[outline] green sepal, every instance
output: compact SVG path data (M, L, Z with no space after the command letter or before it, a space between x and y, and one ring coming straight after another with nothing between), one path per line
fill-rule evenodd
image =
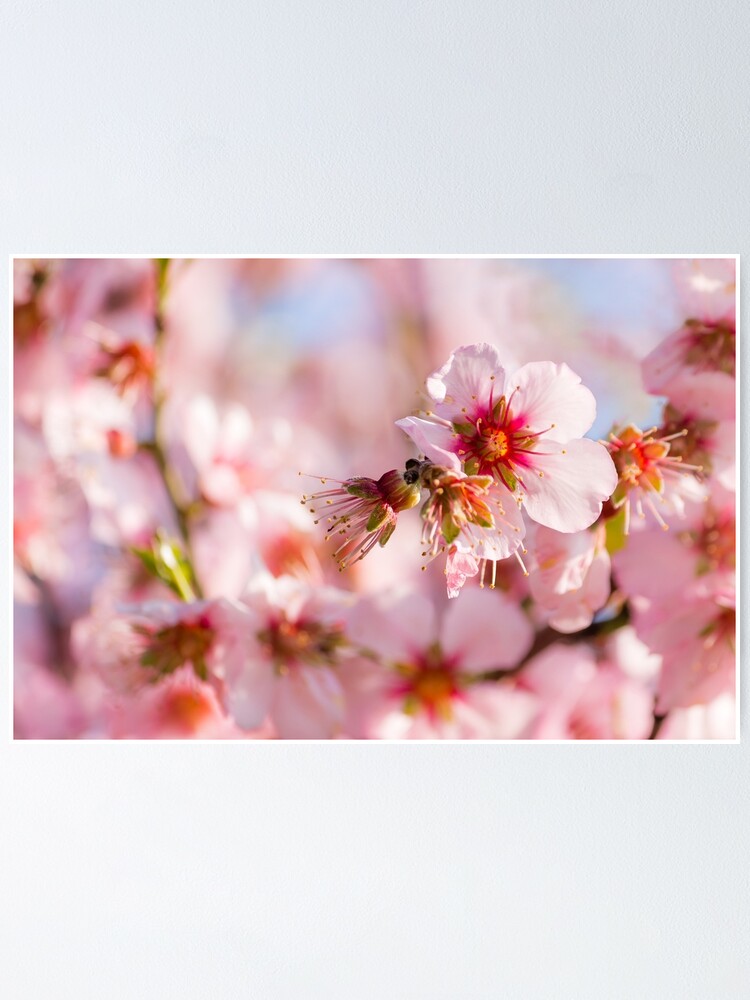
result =
M441 532L447 544L451 544L460 535L460 530L458 526L451 515L448 513L443 516L441 527Z
M614 516L607 519L605 523L605 543L606 549L610 556L621 550L625 547L627 540L625 529L626 512L624 507L621 507Z
M512 471L506 466L500 466L499 473L503 481L511 493L515 493L518 487L518 482L516 477Z
M392 522L383 529L381 536L379 540L379 544L381 547L385 546L390 539L395 530L396 526L395 522Z
M464 437L471 437L475 436L476 430L475 426L467 422L453 422L452 426L456 434L458 434Z
M620 481L615 489L615 490L610 498L610 502L614 508L619 508L623 506L628 494L628 489L624 482Z
M386 505L381 503L376 506L372 511L366 525L366 531L371 532L377 530L387 518L389 513L389 509Z
M366 499L371 499L380 495L374 480L363 478L354 480L346 486L346 492L354 496Z

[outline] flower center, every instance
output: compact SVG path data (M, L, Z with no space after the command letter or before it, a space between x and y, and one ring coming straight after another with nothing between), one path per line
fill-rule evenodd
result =
M503 429L490 425L482 426L477 442L477 452L487 463L494 463L506 457L510 449L509 435Z
M453 716L453 700L459 694L460 682L451 662L446 662L438 644L434 643L423 653L415 656L414 660L395 664L395 669L402 679L395 693L404 697L403 710L406 715L415 715L420 711L426 712L431 719L439 718L444 721L450 721Z
M282 675L288 673L290 667L301 663L313 666L333 666L337 659L339 651L345 641L342 627L337 625L329 625L317 622L294 622L283 618L260 632L257 637L267 649L278 674Z
M191 664L196 675L202 680L207 680L208 670L205 658L213 642L214 630L206 617L202 616L196 620L180 622L173 626L168 626L153 633L150 629L134 626L134 631L149 638L148 646L140 659L141 665L154 671L155 680L172 673L187 663Z
M439 711L449 703L454 692L454 682L447 672L439 670L427 670L415 679L412 689L413 693L424 705L430 709Z
M702 371L720 371L734 377L736 369L736 330L719 323L702 323L698 321L688 321L686 326L692 335L685 358L686 362Z

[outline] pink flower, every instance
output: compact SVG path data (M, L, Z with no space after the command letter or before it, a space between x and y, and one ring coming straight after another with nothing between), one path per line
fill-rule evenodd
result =
M254 428L252 418L244 407L233 403L220 415L212 400L204 396L197 396L191 403L185 415L185 442L188 453L198 474L200 492L204 499L217 506L236 506L242 498L265 481L254 459Z
M112 689L124 693L131 693L151 684L156 684L186 666L190 666L197 679L212 684L221 695L225 677L245 667L252 634L252 619L243 605L223 600L185 603L170 601L151 601L136 605L96 606L90 615L75 622L72 631L72 642L77 661L83 669L94 669Z
M616 472L604 446L582 437L594 420L596 404L593 396L567 366L537 361L523 366L512 376L504 371L498 351L488 344L480 344L455 350L446 364L427 379L427 388L435 406L423 416L410 416L396 422L430 458L471 475L492 475L498 496L508 498L509 491L533 520L565 533L581 530L594 522L617 484Z
M522 567L523 563L517 552L525 533L525 526L516 504L509 502L507 508L491 489L493 481L491 476L468 476L457 470L445 468L425 461L408 460L406 475L419 475L419 484L429 492L420 512L423 523L422 543L424 547L423 556L429 559L448 549L446 569L448 597L456 597L467 577L480 573L483 588L487 562L492 562L491 589L495 587L497 561L515 552Z
M534 700L498 682L482 680L485 673L514 667L530 648L533 630L521 610L501 594L472 589L465 594L460 603L450 605L439 621L433 604L420 595L392 595L363 603L352 617L350 634L374 659L368 666L365 661L349 674L349 730L356 736L411 739L444 738L514 738L520 735L534 712Z
M703 477L713 477L725 489L734 490L736 477L736 425L734 417L723 419L718 416L725 408L726 397L722 386L715 386L707 376L698 387L685 384L684 391L675 392L665 408L660 435L670 439L670 456L681 460L686 468L698 466L703 469ZM722 400L721 405L716 405L718 399ZM679 432L681 436L674 437Z
M644 685L628 676L612 663L597 663L592 651L584 645L566 646L556 644L549 647L531 660L516 679L518 687L539 697L542 707L531 728L530 737L537 739L646 739L653 725L653 697Z
M736 686L736 617L734 592L726 591L711 595L699 593L681 595L680 603L671 609L656 603L644 606L633 618L638 634L650 648L662 656L662 668L658 691L657 712L663 713L673 708L707 703L725 692L734 694Z
M266 738L269 734L261 730L248 733L241 729L225 713L213 687L198 678L191 666L184 666L171 673L158 683L142 688L128 696L108 699L101 712L107 728L107 737L119 739L211 739Z
M682 259L674 263L674 276L683 315L704 320L723 321L734 326L736 302L736 264L734 258L705 258L703 259Z
M693 474L702 472L702 467L685 463L680 455L671 455L672 442L685 436L688 432L684 429L669 435L657 437L658 427L644 432L633 424L610 434L608 446L618 473L618 482L610 501L615 510L624 507L625 517L624 533L629 533L632 505L641 519L647 509L663 530L667 530L668 526L659 507L666 513L683 514L685 499L697 500L705 496L705 490Z
M684 530L666 535L647 529L630 535L627 546L614 557L615 573L619 584L630 597L634 625L639 636L663 661L658 691L658 711L704 703L727 691L733 694L736 684L736 613L735 582L736 540L734 494L726 494L724 502L696 504L687 508Z
M301 504L306 505L313 501L316 506L308 506L309 512L319 514L316 524L325 517L329 523L326 538L333 537L339 544L333 555L342 570L352 563L363 559L376 545L385 546L395 530L398 513L414 507L420 500L420 488L410 474L392 470L379 477L378 481L365 477L355 477L344 481L330 480L339 483L337 488L302 496ZM325 485L328 479L322 478L321 483Z
M735 373L736 369L735 262L731 259L703 261L680 261L677 267L677 275L682 291L682 305L687 319L684 325L655 348L643 361L642 368L645 386L652 394L669 396L707 391L712 395L718 420L734 417Z
M605 546L603 526L591 531L584 531L573 534L563 534L541 526L533 535L534 561L529 579L531 595L544 612L550 625L562 633L576 632L590 625L596 612L602 608L610 596L610 559Z
M243 660L235 660L224 673L224 702L235 721L244 729L256 729L268 718L281 738L316 739L331 738L341 732L344 712L344 697L339 668L351 654L346 632L346 620L353 600L352 596L334 588L312 587L290 577L272 578L264 575L258 578L245 596L246 612L252 625Z

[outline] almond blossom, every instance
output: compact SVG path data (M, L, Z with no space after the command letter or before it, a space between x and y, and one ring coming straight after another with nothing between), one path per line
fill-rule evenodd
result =
M658 395L671 396L675 393L697 393L708 387L714 401L715 416L721 419L733 418L736 368L736 280L734 259L681 262L676 265L677 276L682 292L682 306L687 319L680 329L660 343L642 362L644 383L648 391Z
M32 260L14 262L14 544L15 734L22 738L227 739L579 739L732 738L736 700L736 270L734 260L576 262L424 261ZM321 478L300 501L299 468L328 470ZM407 418L422 376L448 358L427 380L427 401ZM373 478L356 474L361 468L390 470Z
M573 633L589 626L595 615L606 603L610 595L610 558L606 548L604 526L600 525L594 530L587 530L573 534L563 534L541 526L534 532L532 545L534 556L529 581L530 593L538 603L550 625L560 632Z
M531 646L532 628L522 611L500 593L472 589L439 616L433 604L420 594L382 596L360 604L350 622L351 639L372 652L373 663L362 662L348 675L349 725L353 735L387 739L446 738L515 738L521 734L535 712L535 700L495 681L483 680L483 674L515 667Z
M694 473L702 473L702 467L683 462L682 455L671 455L672 442L684 437L688 432L684 429L659 437L659 429L655 427L644 432L633 424L610 434L608 444L619 478L610 501L615 510L623 507L625 516L624 531L628 534L633 506L639 518L644 519L647 510L663 530L669 528L660 507L667 513L683 514L685 499L698 500L706 494Z
M606 661L598 662L592 650L584 646L570 647L554 644L528 662L516 681L519 689L539 697L542 708L530 727L529 736L535 739L645 739L649 734L653 722L652 695L646 686L624 673L616 664Z
M246 665L246 649L252 635L252 621L245 608L237 603L221 599L213 601L181 602L158 600L134 605L105 603L92 609L91 615L77 619L72 632L72 642L77 661L85 669L93 669L116 693L136 692L149 685L156 684L187 665L199 680L211 684L221 697L225 678Z
M342 570L352 563L363 559L375 545L385 546L395 530L398 514L415 506L420 500L420 489L410 474L392 470L375 480L365 477L356 477L343 481L331 480L339 484L336 488L318 492L309 496L303 495L301 502L311 513L319 515L315 523L325 519L328 524L326 538L332 537L339 543L333 554ZM321 477L321 484L326 485L327 479ZM316 506L309 506L312 501Z
M510 503L511 496L534 520L562 532L574 532L589 526L600 514L603 502L610 497L617 483L616 469L602 444L582 437L593 423L596 407L594 397L567 365L533 361L511 374L505 371L498 351L490 345L481 344L457 349L445 365L427 379L427 391L432 400L432 409L396 422L429 458L471 475L488 475L494 479L496 495Z
M244 595L243 608L248 625L245 635L244 656L226 664L222 674L224 704L236 723L244 729L254 730L269 720L279 737L305 739L328 738L341 734L345 707L340 671L352 653L346 629L347 619L354 597L335 588L313 587L290 577L273 578L261 573Z
M615 555L614 566L618 582L631 596L634 625L639 636L663 661L656 708L662 713L674 707L685 707L710 700L726 691L733 691L736 683L736 593L735 589L736 537L734 495L716 494L716 500L687 507L683 530L665 535L647 529L633 534L626 547Z

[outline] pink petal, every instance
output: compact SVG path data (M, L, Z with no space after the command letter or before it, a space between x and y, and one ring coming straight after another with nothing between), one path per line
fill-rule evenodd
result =
M418 655L437 637L435 609L426 597L414 593L405 595L401 593L384 595L380 597L362 600L353 610L349 619L348 635L353 643L365 649L372 650L385 659L394 662L408 660Z
M304 667L276 680L271 717L281 739L330 739L341 731L344 704L342 687L334 671L324 668L308 668Z
M495 590L472 588L446 610L441 629L441 646L446 656L456 657L459 671L471 673L514 666L530 648L533 638L533 630L523 611L500 592Z
M528 692L515 688L503 682L476 684L467 690L463 699L466 704L471 706L475 714L475 727L474 738L497 739L516 739L524 737L529 726L539 709L539 700Z
M672 531L664 532L658 529L633 532L628 536L625 547L615 554L613 561L615 576L618 584L629 595L640 595L652 599L663 599L678 594L686 588L696 575L696 556Z
M593 655L589 649L581 645L569 646L554 644L533 658L524 668L519 677L524 688L538 694L547 702L565 712L570 711L585 689L592 681L596 675L596 665Z
M532 362L525 365L512 376L513 389L517 387L512 406L512 414L523 418L523 424L528 425L531 431L538 433L549 428L554 428L554 440L565 441L583 436L593 424L596 414L596 400L590 390L581 384L581 379L565 364L555 364L551 362Z
M736 381L730 374L720 371L710 371L694 373L689 369L682 369L678 375L666 386L665 393L675 407L687 416L713 420L735 420L735 398L737 387Z
M259 727L266 717L271 701L274 678L272 666L264 657L257 644L256 633L259 623L252 611L240 604L222 599L212 606L209 615L217 634L210 652L212 674L215 678L224 704L227 710L242 728L250 730Z
M410 416L396 421L396 426L400 427L412 440L423 453L433 461L437 461L456 471L461 471L461 463L457 456L452 449L458 439L451 429L419 417Z
M474 576L478 573L478 560L470 553L461 551L454 545L449 551L446 562L446 577L447 593L449 598L454 598L458 596L467 579Z
M600 515L603 502L611 496L617 484L617 474L611 458L605 447L597 442L585 438L562 444L540 441L530 459L531 467L523 473L524 506L530 517L539 523L562 532L575 532L590 526Z
M273 672L270 664L258 657L248 658L240 670L232 672L223 690L223 702L227 711L241 728L248 730L256 729L263 723L270 707L273 689Z
M505 372L500 355L494 346L487 344L477 344L458 348L451 356L446 364L427 379L427 390L433 400L442 405L440 410L449 409L453 413L459 413L462 407L469 409L475 406L477 400L488 399L492 383L490 376L495 375L495 380L501 384L505 378Z

